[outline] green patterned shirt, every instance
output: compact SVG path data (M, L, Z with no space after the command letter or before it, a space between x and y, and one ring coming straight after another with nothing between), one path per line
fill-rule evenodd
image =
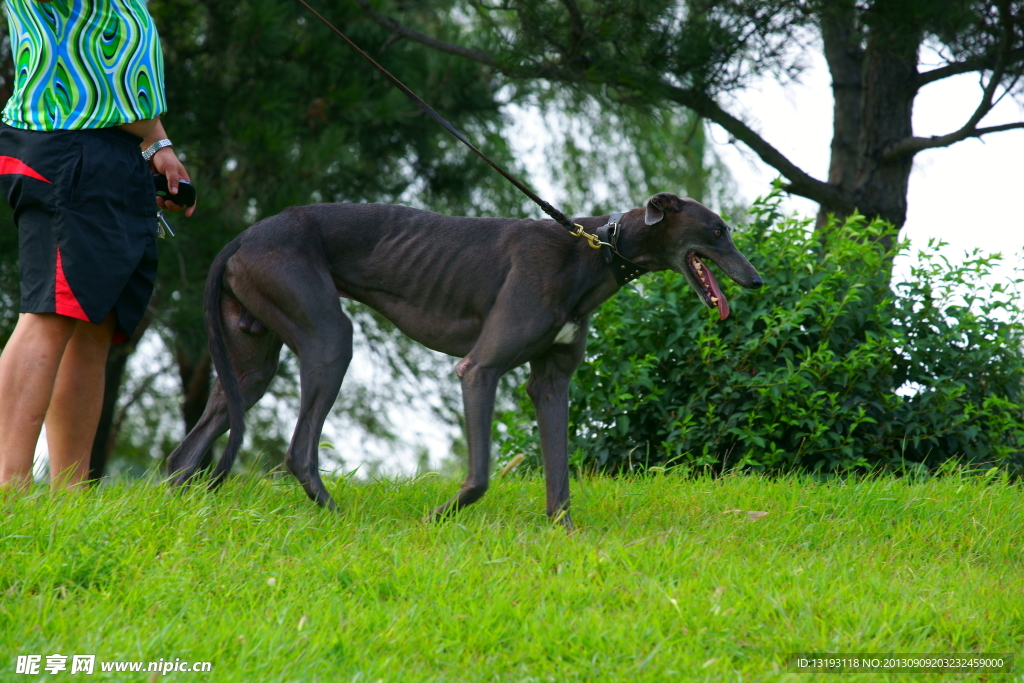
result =
M34 0L7 0L6 7L9 22L12 59L15 65L14 91L3 112L3 122L17 128L42 131L102 128L153 118L166 111L162 52L158 35L144 0L56 0L49 2Z

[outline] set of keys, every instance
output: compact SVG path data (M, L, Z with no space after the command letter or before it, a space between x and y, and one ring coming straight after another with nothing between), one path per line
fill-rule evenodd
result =
M162 210L158 211L157 218L158 218L157 233L158 237L164 239L169 235L174 238L176 235L171 226L163 214Z

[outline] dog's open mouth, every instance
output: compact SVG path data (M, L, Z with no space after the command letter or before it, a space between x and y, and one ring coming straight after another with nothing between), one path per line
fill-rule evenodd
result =
M687 256L687 263L700 287L700 292L704 299L707 306L717 308L721 320L725 320L729 315L730 311L728 302L721 290L715 278L708 267L695 252L689 252Z

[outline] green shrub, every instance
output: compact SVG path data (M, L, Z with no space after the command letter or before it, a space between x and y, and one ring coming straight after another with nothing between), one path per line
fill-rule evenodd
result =
M775 194L755 204L750 226L736 231L735 241L767 282L761 291L747 291L719 276L734 312L726 322L701 306L681 275L655 272L619 292L593 316L587 361L576 371L571 390L570 452L577 465L611 470L658 464L778 471L797 467L826 472L874 468L931 469L950 459L977 464L991 463L1019 471L1024 438L1023 354L1024 311L1016 302L1016 287L981 283L1000 258L973 253L963 265L953 265L935 254L939 243L920 255L908 281L889 286L892 258L907 251L905 242L888 251L882 244L895 241L891 225L855 216L814 235L807 222L781 216ZM518 410L500 414L497 434L502 457L522 452L535 466L540 462L531 405L520 388Z

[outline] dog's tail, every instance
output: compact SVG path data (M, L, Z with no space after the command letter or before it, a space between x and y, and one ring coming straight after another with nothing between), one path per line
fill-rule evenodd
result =
M212 361L226 399L230 432L228 443L213 473L210 488L212 489L220 485L230 471L244 438L245 426L244 421L245 409L238 380L233 368L224 338L224 323L221 311L221 301L223 289L223 278L228 261L241 247L241 238L236 238L221 250L211 267L206 284L204 298L204 319Z

